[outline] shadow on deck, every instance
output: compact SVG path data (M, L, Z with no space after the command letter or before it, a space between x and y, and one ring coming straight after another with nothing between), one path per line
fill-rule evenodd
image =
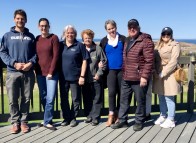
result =
M0 143L19 143L17 142L24 143L28 143L32 142L39 143L45 142L50 143L56 143L58 142L67 143L71 142L76 143L98 143L96 142L105 143L124 143L122 142L129 143L136 143L134 142L143 143L163 143L161 142L173 143L177 142L178 143L195 143L196 139L196 114L180 113L176 113L176 128L163 129L158 125L153 124L154 120L159 116L157 115L153 115L151 120L145 123L143 130L137 132L133 131L132 125L134 124L134 116L130 116L128 121L130 126L127 128L123 128L114 130L114 129L105 126L106 119L101 119L99 126L93 126L89 124L84 123L83 120L79 120L79 125L75 127L68 126L64 127L60 126L60 122L56 122L55 125L58 129L56 131L52 131L47 129L43 127L37 128L37 124L33 123L29 124L31 127L31 131L25 134L21 133L15 134L10 134L9 130L11 126L4 126L0 127Z

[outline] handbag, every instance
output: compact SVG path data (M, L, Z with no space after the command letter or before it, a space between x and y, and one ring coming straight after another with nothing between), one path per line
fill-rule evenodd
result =
M186 79L186 73L184 69L182 67L178 66L177 67L177 68L175 72L174 71L174 76L177 82L184 82Z
M178 64L176 69L174 73L174 76L177 82L184 82L186 79L186 73L184 69ZM161 58L161 60L165 62L167 65L168 63L168 61L166 61ZM161 57L161 56L160 55L160 57Z

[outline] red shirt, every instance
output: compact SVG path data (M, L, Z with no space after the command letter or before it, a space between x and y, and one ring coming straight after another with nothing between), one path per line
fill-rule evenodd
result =
M54 75L57 70L57 64L59 56L59 40L57 36L53 34L50 34L48 37L44 38L41 36L40 35L36 37L36 44L37 60L36 69L35 67L36 74L40 74L44 76L47 76L49 74Z

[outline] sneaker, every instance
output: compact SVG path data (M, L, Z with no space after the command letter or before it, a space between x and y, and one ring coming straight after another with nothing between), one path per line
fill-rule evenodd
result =
M64 119L61 123L61 126L66 126L70 124L70 122L65 120Z
M20 127L18 123L14 123L13 125L12 123L12 126L10 130L10 133L15 134L19 133L20 131Z
M133 126L133 130L136 131L141 131L143 128L143 123L135 123Z
M159 125L163 123L166 119L165 117L161 116L154 122L154 124Z
M28 123L22 122L21 125L21 131L24 133L26 133L30 131L30 129L28 125L26 124Z
M93 121L92 119L91 125L94 126L98 125L99 123L100 122L96 119L94 119Z
M118 122L114 124L113 123L110 127L113 129L116 129L124 127L128 127L128 125L127 121L123 122Z
M77 119L73 119L70 123L70 126L73 127L77 126L78 124L76 120Z
M165 122L163 122L160 126L164 128L171 128L175 127L175 122L169 119L166 119Z
M88 118L84 120L85 123L89 123L92 122L92 118L86 117Z

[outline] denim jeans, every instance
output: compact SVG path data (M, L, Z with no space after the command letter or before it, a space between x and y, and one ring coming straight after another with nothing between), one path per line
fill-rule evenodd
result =
M31 69L30 71L24 72L8 72L7 75L6 84L7 92L9 100L10 113L11 117L11 122L12 124L22 122L28 122L28 118L29 110L30 100L33 94L33 90L35 81L35 76L33 71ZM20 101L19 103L19 99L21 99ZM20 106L19 104L20 102Z
M161 116L167 117L165 116L167 116L167 112L168 112L168 116L167 118L171 120L174 120L175 114L175 96L171 96L159 95L159 100L160 112Z
M51 123L52 119L53 119L54 107L54 101L57 90L58 76L58 74L54 74L56 75L53 75L52 79L47 79L47 77L46 76L38 75L37 76L37 80L39 91L40 96L42 105L44 109L44 125L46 125L50 123Z

